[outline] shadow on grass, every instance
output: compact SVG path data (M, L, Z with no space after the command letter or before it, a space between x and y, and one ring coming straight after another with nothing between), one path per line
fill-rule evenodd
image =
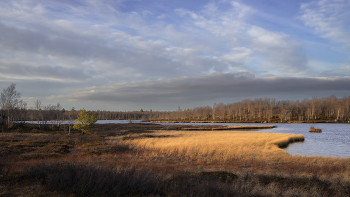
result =
M30 178L39 180L53 190L63 192L67 194L73 194L77 196L134 196L155 194L159 193L160 187L158 183L158 177L146 171L138 171L134 169L124 170L118 170L120 171L99 168L71 163L52 163L50 164L42 164L31 167L27 171Z
M224 171L202 172L198 173L190 172L179 172L173 175L166 175L163 173L154 173L150 171L140 170L133 168L125 170L116 170L72 163L56 162L57 163L39 164L30 168L25 171L28 178L38 181L47 186L52 190L68 195L81 196L349 196L350 186L337 183L332 183L327 181L323 181L315 177L298 178L249 174L238 175Z

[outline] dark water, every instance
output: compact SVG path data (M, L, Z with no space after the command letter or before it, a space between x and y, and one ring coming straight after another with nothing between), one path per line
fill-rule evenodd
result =
M328 124L324 123L312 124L304 124L306 123L299 124L295 123L291 124L278 124L246 123L203 123L200 125L209 125L207 124L216 125L232 126L245 125L274 125L278 128L269 129L255 130L257 132L283 133L294 134L302 134L305 138L305 142L299 142L290 144L285 150L292 155L322 156L341 157L350 157L350 124ZM312 125L316 128L322 129L322 133L310 133L309 130ZM174 123L176 124L199 125L201 124L181 123ZM167 122L162 124L168 124Z

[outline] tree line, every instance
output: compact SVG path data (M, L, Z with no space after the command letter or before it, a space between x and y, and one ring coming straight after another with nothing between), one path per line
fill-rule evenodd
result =
M185 110L179 109L175 111L147 111L142 109L138 111L106 111L98 110L89 112L101 120L160 120L183 121L211 121L234 122L349 122L350 118L350 97L339 98L333 96L320 98L314 97L311 99L298 100L294 101L288 100L277 100L273 98L268 98L248 99L238 102L224 104L224 103L215 104L212 106L203 106ZM41 100L34 101L34 107L27 109L27 103L20 99L21 95L15 88L16 84L12 84L1 93L0 106L0 124L6 124L9 128L15 122L20 123L26 121L36 121L39 125L46 125L50 120L50 123L59 125L63 120L72 121L77 119L79 112L73 108L69 110L64 109L59 103L52 105L43 106Z
M294 101L286 100L277 100L273 98L268 98L248 99L238 102L225 104L223 103L215 104L212 106L203 106L190 109L181 110L180 108L176 111L145 111L141 109L140 111L126 112L98 111L92 111L99 119L130 119L153 120L191 121L211 121L234 122L317 122L349 122L350 118L350 97L338 98L332 95L333 96L319 98L315 97L311 99L298 100Z
M332 95L332 96L324 98L325 97L319 98L315 97L311 99L298 100L294 101L286 100L277 100L273 98L261 98L252 100L248 99L238 102L226 104L222 103L216 104L212 107L208 106L198 107L188 111L187 117L192 120L210 120L244 122L292 122L326 121L331 122L348 122L350 117L350 97L338 98Z
M212 106L203 106L185 110L179 109L175 111L144 111L144 110L128 112L106 111L92 111L100 120L129 119L156 120L189 121L212 121L235 122L349 122L350 118L350 97L337 98L336 96L332 95L333 96L320 98L314 97L311 99L298 100L294 101L288 100L277 100L273 98L268 98L248 99L238 102L224 104L224 103L215 104Z

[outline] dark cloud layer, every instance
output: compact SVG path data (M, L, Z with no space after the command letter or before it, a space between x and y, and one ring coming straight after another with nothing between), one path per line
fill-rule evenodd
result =
M110 103L126 102L127 103L180 103L202 101L207 101L226 98L233 98L231 99L246 97L254 97L258 98L262 95L269 95L273 97L277 95L293 96L293 98L298 95L312 95L316 96L322 94L330 95L335 93L347 95L350 91L350 78L338 78L334 79L320 78L257 78L253 75L248 73L243 72L241 73L232 73L228 74L216 73L211 75L195 77L191 78L185 77L168 80L148 81L140 83L121 83L110 86L93 87L74 91L74 93L67 95L54 96L51 98L56 98L76 100L95 101L102 101Z

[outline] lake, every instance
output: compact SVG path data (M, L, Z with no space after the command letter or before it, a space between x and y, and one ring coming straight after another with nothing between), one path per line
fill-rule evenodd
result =
M97 120L96 124L111 124L109 123L116 124L125 124L129 123L129 120ZM69 121L67 120L63 120L59 121L58 120L59 124L75 124L78 123L74 120ZM25 121L25 123L30 124L39 124L39 121ZM57 121L48 121L45 123L49 125L52 124L57 124ZM133 124L134 123L141 123L141 120L131 120Z
M350 157L350 124L342 124L314 123L310 124L302 123L285 124L275 123L268 124L258 123L155 123L157 124L174 125L178 124L187 125L219 125L228 126L251 125L274 125L278 127L271 129L254 130L254 132L265 132L280 133L301 134L305 136L305 141L290 144L285 150L292 155L320 156L345 157ZM112 123L125 124L129 123L129 120L98 120L95 124L105 124ZM311 126L322 129L322 133L310 133L309 130ZM133 123L141 123L141 120L132 120ZM68 124L68 121L61 121L61 124ZM38 122L25 121L28 123L32 123L36 124ZM51 124L50 120L46 124ZM56 124L56 120L51 123Z
M268 131L268 132L279 133L287 133L302 134L306 137L304 142L293 143L288 146L285 150L289 153L293 155L305 155L312 156L316 155L321 156L344 157L350 157L350 124L331 124L322 123L318 124L274 124L278 127ZM308 132L311 126L322 129L322 133L312 133Z
M291 143L287 148L283 149L292 155L319 156L346 157L350 157L350 124L343 124L315 123L310 124L302 123L285 124L273 123L269 124L257 123L170 123L173 124L198 125L219 125L228 126L251 125L274 125L278 128L269 129L255 130L255 132L287 133L290 134L301 134L305 136L305 141L301 142ZM310 133L309 130L311 126L322 129L322 133ZM163 124L170 124L168 123L160 123Z

